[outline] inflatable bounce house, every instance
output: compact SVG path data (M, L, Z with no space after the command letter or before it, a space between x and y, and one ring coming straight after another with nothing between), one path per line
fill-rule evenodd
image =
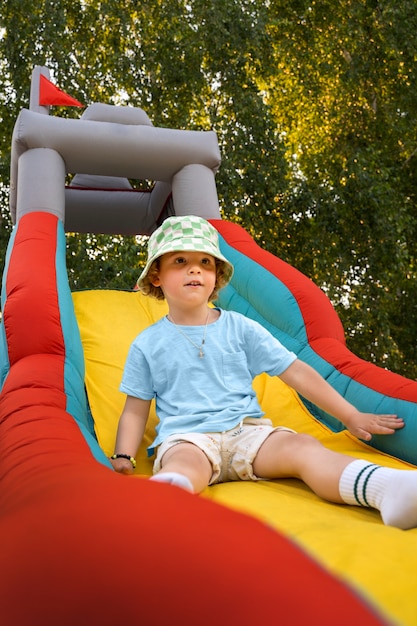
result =
M59 90L50 82L48 68L34 68L29 108L19 112L12 139L10 206L14 226L7 254L3 283L0 340L0 622L5 626L66 626L165 623L187 626L219 624L347 625L417 624L417 529L406 531L384 526L376 510L325 503L296 479L214 485L197 496L170 485L148 481L152 466L145 453L157 421L153 412L134 476L116 475L109 462L124 398L118 389L129 343L145 327L166 313L165 304L131 291L92 290L71 294L67 276L65 231L148 235L170 214L196 214L211 221L219 232L222 250L236 268L232 282L220 293L218 305L258 320L361 410L402 415L407 426L390 437L375 436L368 446L353 437L339 423L299 397L279 380L261 376L254 381L262 406L273 421L316 436L330 448L391 467L410 468L417 465L417 384L359 359L347 350L341 324L326 296L306 276L259 247L241 227L221 219L214 180L221 158L215 133L156 128L142 109L93 104L77 120L49 116L50 93ZM141 192L131 187L129 180L156 180L151 191Z

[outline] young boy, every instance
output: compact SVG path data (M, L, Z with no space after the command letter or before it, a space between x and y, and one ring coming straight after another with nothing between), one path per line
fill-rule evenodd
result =
M340 395L312 368L289 351L262 326L238 313L210 307L209 303L232 276L233 267L219 251L217 231L204 219L194 216L167 218L149 239L147 263L137 283L143 293L168 301L169 314L142 332L132 343L127 360L120 389L128 396L120 419L112 464L117 472L131 473L136 463L134 458L145 431L151 400L155 398L158 418L157 435L149 451L150 456L156 451L153 480L165 481L197 493L213 483L234 480L256 480L295 477L304 481L316 494L329 501L372 507L379 510L385 524L405 529L417 526L417 472L386 468L331 451L314 438L283 427L274 428L269 420L264 418L252 386L253 377L263 372L278 376L300 394L342 422L354 436L369 441L373 434L391 435L404 426L403 420L395 415L378 415L360 412Z

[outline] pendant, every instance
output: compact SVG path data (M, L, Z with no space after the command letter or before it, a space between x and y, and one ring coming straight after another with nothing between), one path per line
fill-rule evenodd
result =
M203 347L205 343L205 337L204 337L201 344L199 351L199 358L203 358L204 356Z

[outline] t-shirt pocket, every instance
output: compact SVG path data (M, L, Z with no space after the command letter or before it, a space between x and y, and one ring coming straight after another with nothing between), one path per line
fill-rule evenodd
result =
M245 352L241 351L242 352L237 352L223 355L222 359L224 383L228 389L239 390L246 390L252 385L252 378L249 371Z

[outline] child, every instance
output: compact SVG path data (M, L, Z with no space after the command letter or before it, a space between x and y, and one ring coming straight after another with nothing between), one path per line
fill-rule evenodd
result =
M143 293L168 301L169 314L143 331L132 343L127 360L120 389L128 396L120 419L112 463L115 471L130 474L136 463L134 457L144 434L151 401L155 397L159 421L156 438L149 450L149 456L156 452L153 480L168 482L197 493L213 483L234 480L264 480L291 477L300 478L319 496L329 501L372 507L379 510L385 524L405 529L417 526L417 472L385 468L329 450L313 437L282 427L274 428L269 420L264 418L252 386L252 379L262 372L278 376L300 394L342 422L355 437L369 441L373 434L391 435L404 426L403 420L395 415L378 415L360 412L340 395L312 368L300 360L259 324L238 313L210 307L209 303L232 276L233 268L219 250L217 232L208 221L195 216L167 218L149 239L147 263L137 283Z

